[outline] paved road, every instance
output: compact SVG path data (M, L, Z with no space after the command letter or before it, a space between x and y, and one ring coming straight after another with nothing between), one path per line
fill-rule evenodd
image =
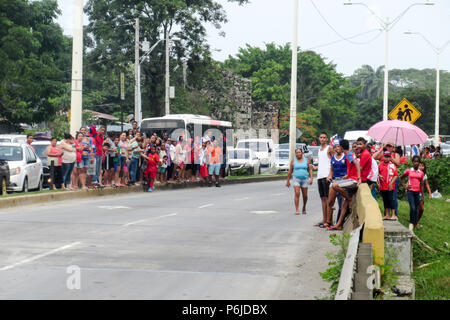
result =
M320 219L321 214L316 182L309 189L308 215L294 216L292 187L289 191L282 181L271 182L224 186L220 188L201 188L148 193L126 194L122 196L92 198L88 200L76 200L43 205L0 210L0 299L228 299L307 299L327 295L328 284L322 281L318 273L327 269L326 252L335 250L329 243L329 232L312 226ZM79 273L66 269L74 265L80 268L80 289L68 289L67 282Z

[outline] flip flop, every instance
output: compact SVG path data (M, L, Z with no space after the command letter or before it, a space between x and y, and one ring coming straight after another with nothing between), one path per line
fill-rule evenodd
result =
M299 215L301 213L299 212L295 212L295 215Z
M318 227L323 228L324 224L320 222L315 224L314 223L314 227Z
M305 215L307 214L306 211L303 211L302 214Z

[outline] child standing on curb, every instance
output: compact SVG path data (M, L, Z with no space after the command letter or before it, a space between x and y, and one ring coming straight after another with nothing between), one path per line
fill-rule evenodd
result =
M398 172L396 166L391 161L391 151L384 151L383 158L378 167L379 172L379 176L378 180L380 192L382 196L384 205L384 215L383 220L397 220L395 213L394 197L395 183L398 177ZM391 211L391 218L389 218L389 211Z

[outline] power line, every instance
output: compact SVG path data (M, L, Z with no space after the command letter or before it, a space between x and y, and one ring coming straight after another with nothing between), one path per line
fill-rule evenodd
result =
M341 41L346 41L353 44L358 45L364 45L369 43L375 40L381 34L381 30L380 32L377 36L373 38L368 41L364 42L356 42L349 39L356 37L355 36L351 37L346 37L340 34L328 21L324 16L316 5L313 0L310 0L311 3L319 15L322 19L334 32L335 33L343 40Z
M370 39L367 43L369 43L373 41L379 37L382 33L382 29L374 29L354 35L347 38L348 39L352 39L360 36L363 35L374 32L375 31L379 31L375 37ZM343 39L339 39L327 43L311 47L304 50L312 50L318 48L327 46L342 42L348 40Z

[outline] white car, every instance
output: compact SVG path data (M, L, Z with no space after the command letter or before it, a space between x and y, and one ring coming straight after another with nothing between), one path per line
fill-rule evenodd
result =
M275 147L274 143L272 139L247 139L243 140L240 140L237 142L236 149L250 149L254 152L256 156L260 161L262 167L268 167L272 168L276 166L275 157Z
M233 171L236 171L242 169L250 173L251 175L256 174L260 174L260 160L256 156L254 152L250 149L237 148L235 149L228 149L227 160L228 168L227 166L228 175L232 175Z
M288 172L289 170L289 150L283 150L275 150L276 164L278 172Z
M20 143L18 144L26 143L27 139L25 138L28 136L24 135L12 134L0 134L0 143Z
M25 144L13 143L0 143L0 158L7 161L10 169L10 183L8 187L8 191L18 191L27 192L32 189L42 190L43 180L43 168L42 163L30 146Z

